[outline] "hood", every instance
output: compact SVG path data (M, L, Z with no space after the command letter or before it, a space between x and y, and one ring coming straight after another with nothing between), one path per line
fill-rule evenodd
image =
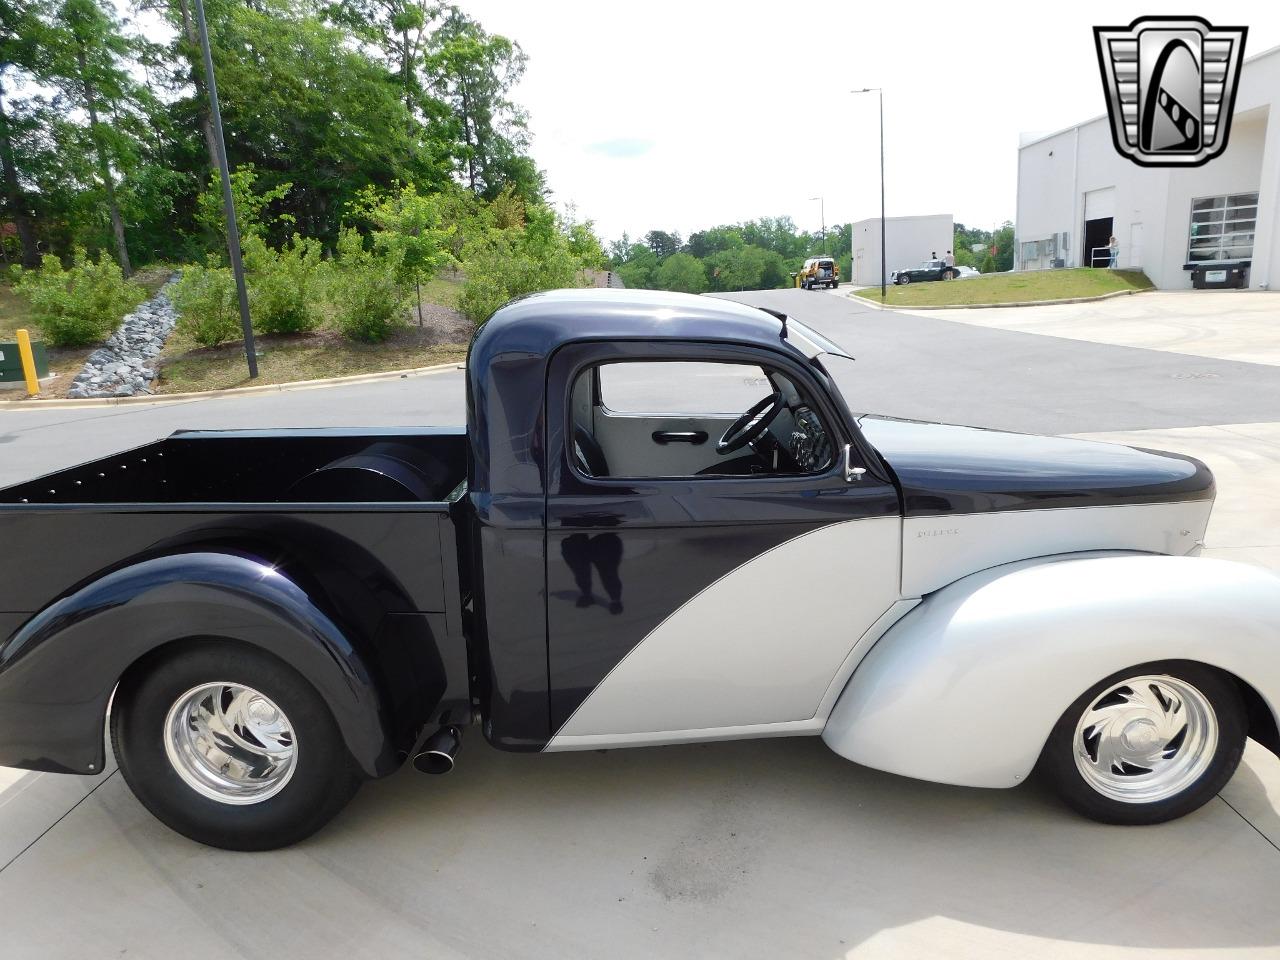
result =
M929 516L1032 509L1211 500L1215 494L1213 475L1201 461L1182 455L1094 441L1030 435L959 426L867 417L859 421L864 435L890 465L902 489L905 516Z

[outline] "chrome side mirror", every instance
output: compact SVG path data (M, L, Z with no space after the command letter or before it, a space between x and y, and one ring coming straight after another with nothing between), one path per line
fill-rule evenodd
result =
M845 444L843 450L843 462L844 478L846 482L858 482L867 472L865 468L860 466L856 467L852 466L852 444Z

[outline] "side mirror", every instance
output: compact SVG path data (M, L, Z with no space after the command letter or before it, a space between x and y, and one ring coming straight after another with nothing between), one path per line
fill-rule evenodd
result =
M856 467L852 466L852 444L845 444L843 450L843 462L844 478L846 482L855 482L860 481L867 471L864 467L858 466Z

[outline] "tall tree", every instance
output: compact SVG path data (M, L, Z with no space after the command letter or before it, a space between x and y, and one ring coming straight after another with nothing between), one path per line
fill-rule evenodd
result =
M443 23L430 36L425 57L426 73L431 89L449 109L460 141L457 156L465 182L472 190L492 200L509 184L526 200L539 199L544 189L541 174L525 154L529 139L526 114L508 98L510 91L523 75L527 58L517 43L501 36L488 34L480 25L453 6L445 7Z
M21 181L17 166L14 143L15 116L11 105L6 104L8 74L20 71L31 72L39 55L44 30L33 3L16 0L0 4L0 170L2 174L4 191L0 211L15 223L21 247L22 265L29 267L37 266L40 258L33 206Z
M651 230L646 234L644 242L653 252L658 259L662 260L679 252L682 246L682 241L679 233L656 230Z
M124 140L119 134L119 123L109 126L103 122L102 111L118 117L145 98L145 91L129 72L128 65L134 49L115 16L91 0L65 0L55 13L48 80L57 85L63 94L87 113L89 139L95 156L97 172L104 194L118 261L126 277L132 272L112 162L119 160Z
M175 42L176 51L187 64L187 77L195 91L196 113L205 144L210 172L219 169L218 150L213 128L200 39L193 19L190 0L172 0L169 9L176 12L181 28Z
M440 6L430 0L339 0L327 9L326 14L331 21L349 27L361 40L377 49L387 67L396 77L406 109L415 114L421 109L423 84L419 73L430 29L441 12Z

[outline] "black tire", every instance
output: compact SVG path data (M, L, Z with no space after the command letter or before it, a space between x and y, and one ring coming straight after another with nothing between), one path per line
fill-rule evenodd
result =
M911 279L908 275L904 275L898 278L897 283L901 285L906 285L911 283Z
M172 829L200 843L231 850L269 850L296 843L320 829L346 805L362 781L330 710L312 686L286 663L253 647L236 642L211 640L185 643L121 683L114 697L111 720L112 745L122 774L135 795L148 810ZM168 712L185 693L200 685L223 682L242 684L265 695L284 712L296 737L297 751L294 772L278 793L257 802L235 805L203 796L184 781L168 758L165 746Z
M1193 812L1218 794L1233 775L1241 759L1247 732L1247 713L1237 683L1219 671L1190 661L1164 661L1134 666L1113 675L1095 685L1068 707L1049 735L1036 769L1070 807L1090 818L1104 823L1126 825L1147 825L1169 821ZM1076 728L1088 710L1096 706L1103 695L1124 681L1143 676L1168 677L1191 686L1210 708L1217 727L1217 743L1205 768L1195 779L1173 795L1151 801L1119 800L1098 791L1081 772L1076 761ZM1083 739L1080 750L1088 750Z

